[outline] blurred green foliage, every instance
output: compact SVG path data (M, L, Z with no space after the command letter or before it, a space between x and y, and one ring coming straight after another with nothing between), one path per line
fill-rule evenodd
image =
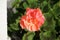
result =
M60 0L16 0L12 3L12 9L9 10L9 9L7 10L8 12L7 12L7 21L8 21L8 24L7 24L8 26L7 29L8 29L8 34L10 36L15 34L11 34L12 32L17 31L21 32L22 31L22 33L25 32L25 31L22 31L22 29L20 28L20 25L19 22L22 15L24 15L25 12L27 7L29 7L29 8L40 8L42 11L46 19L45 22L42 27L40 28L41 29L39 33L39 37L40 39L37 38L35 40L60 40ZM34 40L33 37L35 37L35 35L38 36L35 34L35 32L28 32L28 31L26 31L27 33L22 34L23 35L20 40ZM13 11L13 8L15 8L17 12L14 13ZM11 38L13 38L11 37ZM20 31L19 30L20 30Z
M29 32L25 34L24 35L22 39L23 40L33 40L33 38L35 34L36 33L30 32Z

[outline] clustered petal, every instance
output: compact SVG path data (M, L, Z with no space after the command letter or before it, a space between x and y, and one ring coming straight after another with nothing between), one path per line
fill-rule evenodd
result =
M36 31L40 30L40 27L44 24L45 18L43 14L42 13L42 12L39 8L35 9L27 8L26 10L26 14L22 16L20 21L20 25L22 29L26 29L30 31Z

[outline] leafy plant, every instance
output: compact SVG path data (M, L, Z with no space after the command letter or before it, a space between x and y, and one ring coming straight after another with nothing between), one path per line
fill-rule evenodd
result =
M21 39L18 40L34 40L34 39L35 35L37 36L35 33L35 32L30 32L26 30L23 31L23 29L21 29L19 22L20 24L20 20L21 16L25 14L26 8L29 8L27 7L32 8L40 8L42 11L46 19L45 18L45 22L41 28L39 34L38 34L40 39L39 40L60 40L60 1L58 0L15 0L12 4L11 2L12 6L12 9L7 9L8 13L7 11L7 20L8 24L6 25L8 25L7 30L8 28L8 34L12 39L12 36L11 36L13 32L17 31L20 35L22 35L19 33L21 32L22 34L23 32L22 36L17 36L21 38ZM13 9L14 7L16 11L14 14ZM35 40L38 40L37 37ZM17 33L16 35L18 35ZM38 32L36 32L36 33L37 33ZM13 33L13 35L14 35L14 34ZM16 40L17 40L17 39L16 38ZM18 31L19 31L19 32L18 32Z

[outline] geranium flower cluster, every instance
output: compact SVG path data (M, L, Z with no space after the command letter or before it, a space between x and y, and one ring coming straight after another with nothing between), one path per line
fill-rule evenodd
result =
M44 23L45 19L44 15L43 15L41 10L39 8L35 9L27 8L26 10L26 14L22 16L20 21L20 25L22 29L26 29L30 31L36 31L40 30L41 27Z

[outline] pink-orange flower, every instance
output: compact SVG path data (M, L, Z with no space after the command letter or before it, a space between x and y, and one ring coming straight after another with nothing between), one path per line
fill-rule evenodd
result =
M20 25L22 29L26 29L30 31L36 31L40 30L40 28L44 23L45 19L43 13L42 15L42 11L38 8L36 9L32 9L28 8L26 10L26 15L24 15L22 16L20 21Z

